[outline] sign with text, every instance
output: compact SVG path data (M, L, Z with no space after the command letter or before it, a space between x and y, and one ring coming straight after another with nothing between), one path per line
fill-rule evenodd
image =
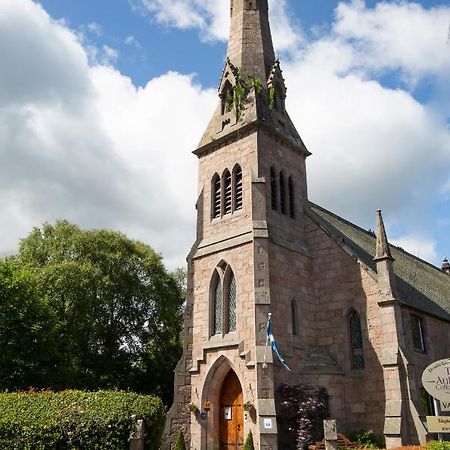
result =
M450 433L450 416L427 416L427 420L428 430L429 433Z
M450 402L450 358L437 361L429 365L424 371L422 375L422 382L423 386L430 395L442 402Z
M441 401L440 404L440 410L444 412L449 412L450 410L450 401L446 402Z

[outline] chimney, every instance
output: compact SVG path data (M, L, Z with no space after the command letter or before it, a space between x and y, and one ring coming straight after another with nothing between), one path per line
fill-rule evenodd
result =
M449 262L447 258L444 258L441 271L445 273L448 275L450 275L450 266Z

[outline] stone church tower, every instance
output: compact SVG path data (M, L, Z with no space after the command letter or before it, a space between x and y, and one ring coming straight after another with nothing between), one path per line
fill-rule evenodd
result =
M421 307L419 295L408 307L395 283L412 287L408 294L423 294L414 283L427 268L417 262L413 282L395 273L395 264L379 212L377 237L308 202L305 163L309 153L285 109L286 89L279 62L275 57L268 17L268 0L231 0L231 29L226 61L219 87L219 103L195 153L199 160L199 195L197 205L197 238L188 257L188 296L186 308L184 353L175 371L175 398L166 423L164 448L170 449L180 429L193 450L240 449L249 431L253 433L256 449L280 449L277 416L277 388L282 383L290 384L309 383L326 387L330 395L330 409L342 432L373 428L389 444L414 441L423 440L424 430L419 418L420 388L416 375L428 361L441 355L430 339L440 332L449 342L450 305L439 303L440 290L426 305L438 303L432 311ZM417 366L411 365L404 327L409 327L411 309L418 321L431 314L427 325L428 355L420 354ZM272 329L292 372L285 370L265 351L267 314L272 313ZM429 271L438 281L439 289L450 293L450 277L431 267ZM241 406L248 401L252 406L248 412ZM409 262L403 254L399 258L405 265Z

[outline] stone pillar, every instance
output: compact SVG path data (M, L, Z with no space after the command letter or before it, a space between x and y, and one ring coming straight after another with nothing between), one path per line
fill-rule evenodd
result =
M338 448L338 441L336 425L336 421L334 420L324 420L323 423L324 427L325 449L326 450L337 450Z
M145 436L145 428L144 421L140 419L134 422L132 430L130 436L130 450L144 450Z

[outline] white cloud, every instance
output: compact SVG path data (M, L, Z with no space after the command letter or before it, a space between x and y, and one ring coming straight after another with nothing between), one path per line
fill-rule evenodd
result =
M108 227L121 230L152 245L163 253L172 267L182 264L194 237L194 207L196 196L196 159L191 154L209 119L217 100L216 92L200 87L191 76L171 72L149 81L145 87L138 88L112 66L115 59L103 60L104 49L90 47L60 22L52 21L42 8L29 0L1 0L0 5L0 172L0 224L3 238L0 251L14 250L18 238L26 235L32 226L64 217L86 227ZM290 48L291 58L284 66L288 89L288 108L299 131L313 155L308 161L309 189L312 200L368 228L373 228L375 208L383 207L388 228L403 224L407 229L399 241L401 246L436 262L435 240L431 233L430 200L444 194L450 166L450 133L446 123L449 101L440 98L442 108L419 103L410 92L413 81L436 76L449 80L448 66L435 62L440 53L434 48L449 9L427 10L404 3L389 4L393 22L386 25L382 5L370 10L358 2L340 7L331 31L308 43L290 35L295 28L290 20L277 32L287 40L279 47ZM219 13L228 2L180 0L181 6L193 3L198 17L186 18L207 38L225 39L228 15ZM398 69L408 80L403 89L390 89L374 79L374 73ZM402 34L413 18L415 27L408 55L402 54ZM286 11L283 0L273 0L273 16L278 6L282 18ZM386 35L390 37L392 49L385 49ZM379 56L389 51L385 63ZM174 24L162 16L157 20ZM360 27L365 22L370 33ZM274 30L282 19L275 19ZM384 26L387 32L376 34Z
M218 40L223 41L228 40L230 16L230 5L228 1L208 0L129 0L135 10L143 14L151 14L159 23L180 29L199 29L201 39L205 41ZM297 46L301 39L300 29L293 23L288 13L287 0L269 0L272 27L274 38L274 45L278 51L291 51Z
M411 235L406 235L396 239L391 240L393 244L420 258L434 263L438 265L442 262L442 258L438 256L436 248L436 242L431 240L427 236Z
M86 227L108 227L122 230L131 236L148 242L163 253L171 267L181 264L194 238L194 206L196 194L195 159L191 153L214 106L215 98L213 91L202 91L191 77L170 73L152 80L143 88L136 88L128 78L123 76L112 67L103 65L89 65L87 55L76 36L61 24L52 21L41 7L28 0L3 0L0 4L0 57L4 65L0 74L0 220L2 230L2 252L14 250L19 238L25 236L33 226L60 218L66 218Z
M127 45L133 46L138 49L141 49L142 47L142 46L138 40L132 35L130 35L125 38L124 43Z

